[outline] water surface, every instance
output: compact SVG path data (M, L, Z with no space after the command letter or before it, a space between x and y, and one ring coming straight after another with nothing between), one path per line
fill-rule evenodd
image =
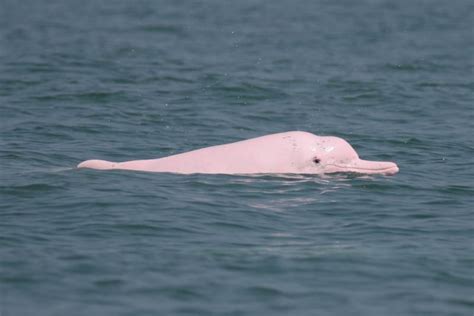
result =
M473 134L474 117L473 36L474 7L471 1L236 1L21 1L1 1L0 7L0 315L472 315L474 309ZM318 176L230 176L154 174L119 171L76 170L74 166L84 159L97 158L116 161L163 156L202 147L288 130L304 130L320 135L334 135L347 139L364 159L397 161L401 172L394 177Z

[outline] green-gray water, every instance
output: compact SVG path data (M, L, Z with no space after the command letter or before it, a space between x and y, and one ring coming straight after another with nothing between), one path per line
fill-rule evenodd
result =
M79 1L0 1L0 315L461 315L474 314L474 118L473 37L474 6L472 0L439 1ZM74 166L84 159L97 158L117 161L159 157L193 149L287 130L304 130L320 135L334 135L347 139L364 159L396 161L401 171L394 177L317 176L226 176L157 174L117 171L76 170Z

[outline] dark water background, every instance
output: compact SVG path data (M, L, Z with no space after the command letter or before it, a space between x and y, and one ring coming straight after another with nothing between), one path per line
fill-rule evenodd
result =
M474 2L469 0L439 1L83 1L18 1L0 0L0 315L473 315L474 307L474 76ZM401 172L393 177L315 176L261 177L154 174L118 171L106 172L73 169L78 162L92 157L117 161L141 158L154 158L197 148L288 130L303 130L322 135L335 135L347 139L365 159L397 161Z

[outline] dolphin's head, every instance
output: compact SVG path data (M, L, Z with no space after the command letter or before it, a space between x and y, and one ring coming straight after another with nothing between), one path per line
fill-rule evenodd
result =
M379 174L392 175L398 172L399 170L398 166L393 162L371 161L360 159L357 153L350 144L343 139L337 137L329 136L320 137L316 136L311 145L307 146L310 153L307 157L311 158L310 168L308 170L312 173L332 173L345 172L367 174Z

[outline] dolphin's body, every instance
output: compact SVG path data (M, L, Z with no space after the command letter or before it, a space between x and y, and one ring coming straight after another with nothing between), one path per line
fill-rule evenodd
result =
M399 169L395 163L389 162L368 161L360 159L356 151L343 139L331 136L318 136L306 132L295 131L268 135L232 143L203 148L162 158L121 162L112 162L101 160L88 160L79 164L77 168L88 168L106 170L114 169L153 172L166 172L184 174L202 173L207 174L320 174L342 172L369 174L385 174L389 175L397 173Z

